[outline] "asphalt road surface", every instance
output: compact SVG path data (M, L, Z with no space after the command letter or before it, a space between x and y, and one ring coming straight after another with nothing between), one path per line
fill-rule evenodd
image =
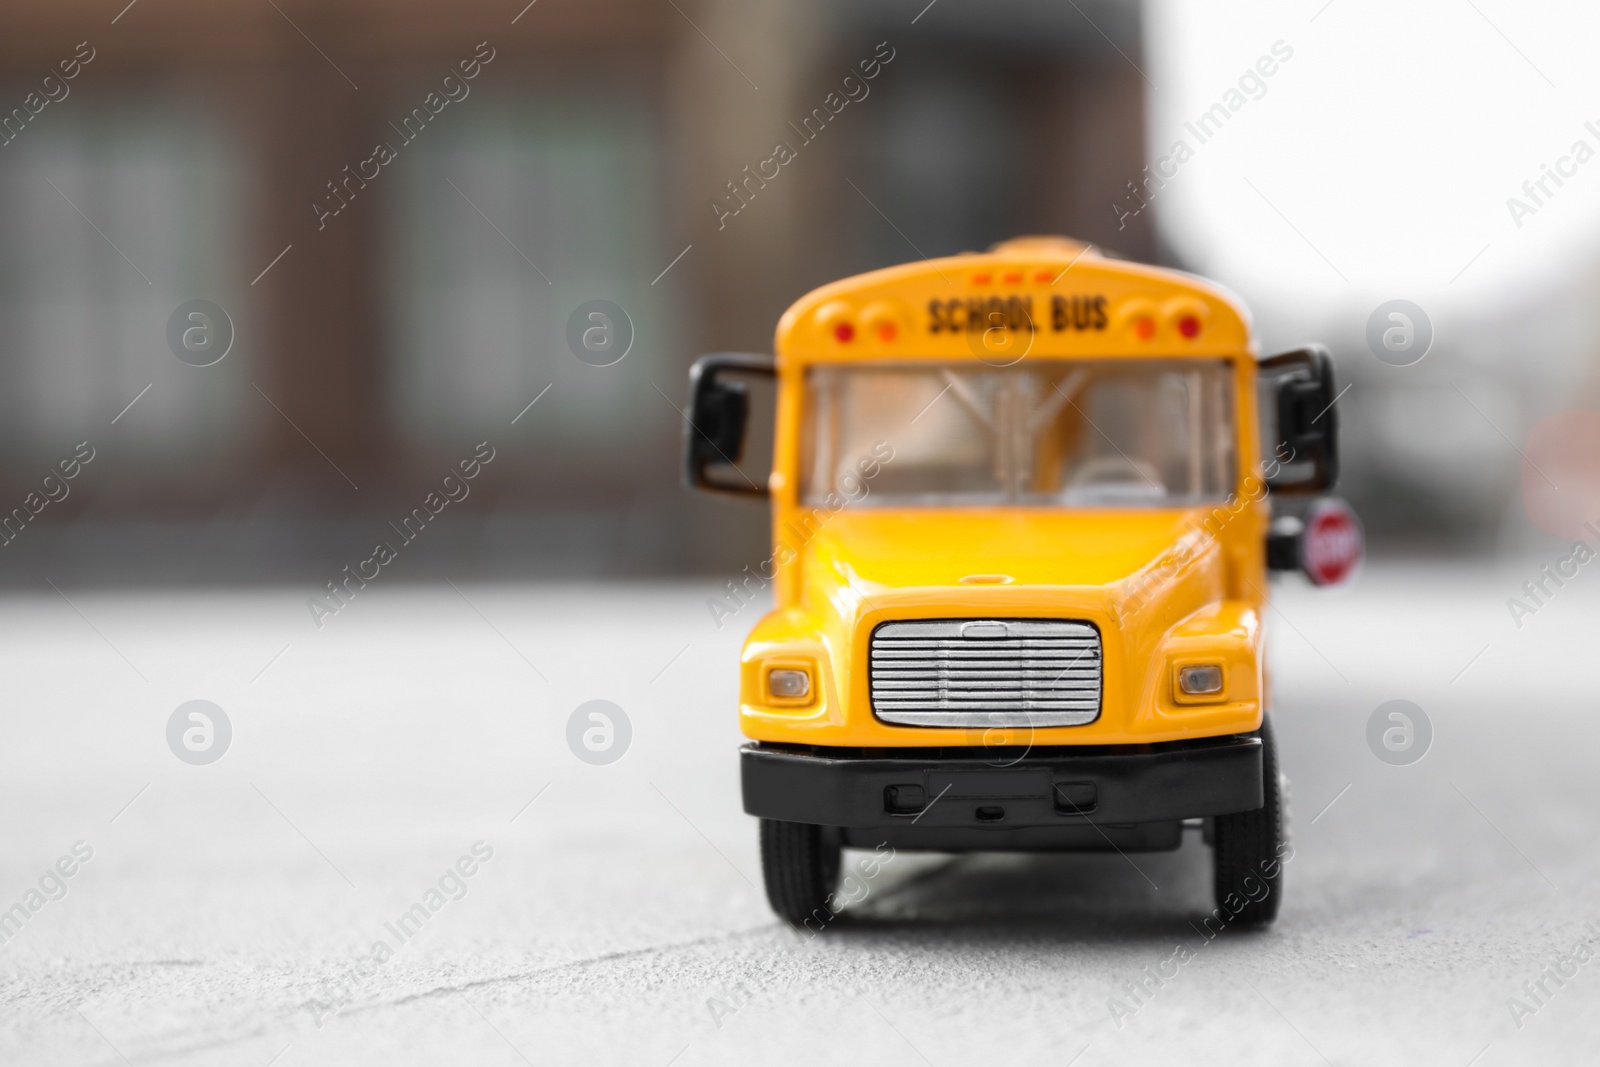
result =
M1294 1065L1593 1063L1600 1054L1600 958L1579 962L1600 944L1600 878L1594 817L1600 805L1600 578L1584 572L1516 627L1505 604L1538 563L1474 568L1370 566L1354 589L1326 594L1283 582L1270 623L1282 756L1292 784L1292 858L1280 921L1267 933L1196 931L1209 908L1208 851L1192 834L1179 852L1136 856L896 856L863 880L860 901L809 941L779 927L762 898L754 822L739 811L734 707L737 646L757 607L716 630L703 603L716 585L371 587L318 630L299 590L99 594L69 589L0 603L5 698L0 723L0 907L23 906L0 936L0 1062L7 1064L160 1064L298 1067L353 1064L893 1064L1162 1062ZM1368 717L1394 699L1413 701L1432 724L1426 757L1407 766L1384 763L1367 743ZM583 763L568 745L568 717L591 699L614 702L632 725L624 756L608 766ZM189 700L213 701L232 728L222 759L193 766L169 748L169 719Z

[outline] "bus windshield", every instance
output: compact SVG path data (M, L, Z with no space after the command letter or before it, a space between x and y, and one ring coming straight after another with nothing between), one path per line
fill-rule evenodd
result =
M807 421L803 429L801 491L808 503L856 485L857 464L881 440L894 447L893 460L883 465L862 504L884 506L1011 504L1096 507L1169 507L1216 501L1233 489L1236 467L1232 365L1226 360L1172 359L1060 360L1034 359L1003 369L969 363L886 365L820 365L807 369Z

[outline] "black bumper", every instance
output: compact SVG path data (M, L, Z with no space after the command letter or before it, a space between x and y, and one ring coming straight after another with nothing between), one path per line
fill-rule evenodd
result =
M1160 849L1177 847L1182 819L1259 809L1263 803L1261 740L1254 735L1155 745L1044 749L1008 757L991 751L841 750L749 744L740 751L745 812L762 818L842 828L847 844L871 847L882 841L897 847L939 849Z

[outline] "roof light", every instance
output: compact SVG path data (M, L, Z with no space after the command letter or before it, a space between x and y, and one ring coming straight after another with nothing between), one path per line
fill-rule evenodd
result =
M880 299L869 304L854 315L844 317L839 321L852 321L860 328L860 340L874 342L881 345L891 345L899 339L903 331L908 328L911 320L906 308L899 301L892 299Z
M1161 320L1166 328L1185 340L1194 341L1204 333L1210 318L1210 309L1201 301L1190 296L1181 296L1166 301L1160 308Z
M1141 315L1134 320L1133 329L1136 336L1141 340L1150 340L1156 333L1156 322L1151 316Z
M833 334L836 340L841 343L849 343L855 338L855 329L852 323L846 321L837 323L833 329Z

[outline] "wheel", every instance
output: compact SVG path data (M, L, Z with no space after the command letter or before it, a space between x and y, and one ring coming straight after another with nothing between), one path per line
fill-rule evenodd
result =
M1275 920L1282 897L1282 868L1285 854L1283 805L1278 762L1270 719L1265 716L1259 733L1263 746L1263 807L1258 810L1215 816L1213 832L1214 895L1218 906L1217 917L1228 925L1262 926Z
M800 927L813 916L824 925L833 915L827 903L838 882L842 849L839 831L809 824L762 819L760 823L760 841L765 888L771 909L793 926Z

